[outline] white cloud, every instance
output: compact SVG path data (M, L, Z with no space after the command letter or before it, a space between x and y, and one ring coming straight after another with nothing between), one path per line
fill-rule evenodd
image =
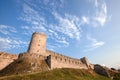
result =
M93 5L93 9L94 11L93 12L92 11L90 15L88 15L89 23L90 23L90 25L92 25L93 27L100 27L100 26L104 26L107 21L109 21L109 16L107 12L107 4L106 3L105 0L90 0L90 2L92 2L92 4L95 4ZM91 15L92 14L92 15Z
M73 15L66 13L62 14L64 15L59 14L54 6L58 6L58 2L60 2L61 4L59 6L64 4L64 2L65 1L61 0L57 2L58 1L53 0L50 4L50 2L49 0L45 0L44 2L43 0L43 6L37 7L37 5L33 3L31 4L24 4L23 7L23 12L21 18L22 21L24 21L29 24L26 27L26 25L22 27L24 34L28 35L36 31L46 33L50 36L47 37L52 40L52 42L60 44L65 46L62 47L68 46L70 44L69 41L69 40L73 39L76 40L80 40L81 36L82 29L81 31L81 25L87 24L91 26L96 27L100 25L100 26L104 26L105 22L106 23L108 15L107 14L107 7L105 2L101 2L97 0L94 0L94 2L95 12L91 14L86 16L86 15L81 16L80 18L74 15ZM104 42L95 40L97 41L95 43L94 41L92 45L95 49L95 47L101 46L105 43ZM46 19L46 13L44 12L48 12L47 16L50 14L54 15L49 17L52 18L53 21L46 20L50 18L47 17ZM40 2L40 4L42 3L41 1L37 3L39 4ZM53 23L54 21L55 19L55 23ZM46 6L47 4L47 8Z
M90 42L90 45L84 46L87 48L83 51L86 52L91 51L95 49L104 45L105 43L106 42L96 40L96 39L89 36L87 36L87 38Z
M43 3L48 6L50 7L48 8L55 9L53 10L61 8L65 5L64 4L65 0L56 0L58 1L54 0L44 0ZM42 2L41 0L40 2ZM58 7L59 5L59 8ZM45 7L44 6L44 8L45 8Z
M95 17L93 18L99 23L100 23L101 26L104 26L105 22L106 24L107 18L107 7L105 2L101 4L100 9L101 10L97 10L96 13Z
M81 36L80 21L78 17L68 14L65 14L64 17L57 13L58 12L54 12L52 13L54 17L58 23L59 24L55 24L55 23L49 25L49 29L48 32L50 33L48 33L51 39L54 40L57 45L59 45L60 48L61 46L64 47L68 47L70 43L69 44L69 39L74 39L79 40Z
M27 26L23 26L20 28L28 30L31 29Z
M95 0L95 6L98 7L98 0Z
M54 17L57 19L58 23L55 27L54 25L54 29L59 32L62 33L72 39L80 39L81 34L80 33L80 21L78 17L68 14L65 14L64 18L59 14L55 12L53 12Z
M43 15L42 17L40 13L39 15L39 12L34 9L26 4L24 4L23 7L24 12L23 12L21 17L19 18L29 24L31 26L24 26L20 27L22 28L24 33L22 33L28 35L36 31L39 32L43 32L48 34L49 36L47 37L51 39L55 42L57 43L55 44L60 43L63 47L67 47L69 44L67 40L66 41L65 36L58 37L60 36L59 33L61 32L56 31L55 28L57 29L58 26L53 24L47 24L47 23L44 18Z
M58 43L62 44L62 46L67 47L69 46L69 43L64 36L60 36L56 35L56 38L53 39Z
M82 16L83 25L84 24L89 24L89 18L85 16Z
M5 37L0 36L0 51L4 51L11 50L17 48L23 47L24 44L24 48L28 43L27 42L20 40L21 39L17 37L20 35L17 35L17 31L18 32L15 27L10 26L6 25L0 25L0 33L1 33L5 35Z
M12 33L17 33L17 30L13 27L6 25L0 25L0 33L5 34L3 35L8 35Z
M0 51L3 51L11 48L12 46L10 44L10 40L7 38L1 38L0 36Z
M18 40L7 38L0 37L0 51L4 51L9 50L15 48L13 49L18 48L25 46L24 47L28 45L28 42L22 41L23 40Z
M31 32L31 33L36 31L40 31L42 32L46 31L45 27L46 25L44 18L39 14L40 13L26 4L24 4L23 7L23 12L21 17L19 18L29 24L29 27L27 26L22 27L22 29L29 30L28 33ZM27 33L27 32L26 31L26 33Z
M104 42L102 41L98 41L100 42L94 42L93 46L96 47L98 47L104 45Z
M22 26L23 32L25 33L22 33L28 35L36 31L45 33L49 35L48 38L52 40L52 42L57 43L55 44L60 46L58 47L68 47L69 45L69 39L73 39L80 40L81 34L81 27L80 29L81 22L77 16L72 15L68 14L64 14L64 17L61 15L57 13L56 8L52 8L50 7L56 6L55 7L59 5L61 7L63 7L64 1L65 0L61 0L57 2L58 1L52 1L51 4L49 0L45 0L44 2L44 6L45 5L49 6L49 8L51 8L51 10L48 9L48 6L47 8L45 7L41 9L41 7L35 7L35 5L34 3L30 4L31 3L27 4L24 4L23 7L23 12L20 18L20 20L24 21L30 26ZM46 18L46 13L42 12L39 11L43 10L44 10L44 9L48 11L49 12L50 10L50 14L54 15L53 16L52 18L56 19L57 22L58 20L58 24L54 23L49 23L48 25ZM34 6L32 6L33 4ZM58 7L57 8L58 10Z
M67 41L65 36L63 35L58 34L56 31L50 29L49 31L48 29L49 33L48 32L50 39L52 39L54 42L55 43L60 45L61 44L61 46L58 46L61 47L62 46L63 47L68 47L69 46L69 42Z

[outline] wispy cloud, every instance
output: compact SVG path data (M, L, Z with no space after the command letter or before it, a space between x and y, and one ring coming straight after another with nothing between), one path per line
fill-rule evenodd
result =
M90 37L92 36L87 36L87 38L90 42L90 46L89 44L84 47L87 48L83 51L86 52L91 51L95 49L104 45L106 43L102 41L98 41L97 39Z
M21 40L17 40L9 38L10 37L6 38L0 37L0 51L4 51L12 49L16 49L22 47L24 44L24 47L28 45L28 42L23 41Z
M94 13L92 12L91 11L92 15L89 15L87 16L90 22L89 21L90 24L88 25L92 25L94 27L99 27L104 26L107 21L109 21L109 16L107 12L107 5L105 1L103 0L90 0L90 2L92 2L94 8L92 9L94 9ZM86 18L85 17L85 19L86 19ZM84 19L83 18L83 20L84 20Z
M95 2L95 7L98 7L98 0L93 1Z
M69 45L69 41L65 40L68 39L64 36L66 35L59 35L61 34L53 30L49 29L48 32L48 34L51 40L55 43L56 43L56 45L60 48L61 47L68 47ZM51 24L50 28L51 26L53 27L55 26L53 26ZM59 45L60 46L58 46L58 45Z
M66 14L63 16L59 14L56 12L52 12L52 16L53 15L57 22L57 24L55 23L50 24L49 27L50 30L48 30L49 34L52 40L53 39L56 43L57 45L58 43L60 48L61 46L64 47L68 47L70 43L69 39L70 40L71 39L80 40L81 34L80 22L79 18L73 15L67 14Z
M82 24L89 24L90 22L88 17L84 16L82 16Z
M27 1L23 0L25 1L18 1L18 3L20 2L21 7L22 5L22 10L20 14L19 20L23 21L23 25L18 28L21 29L22 34L29 36L34 32L36 31L46 33L48 36L48 40L52 41L49 43L48 44L53 47L51 49L56 48L52 46L54 42L56 47L56 44L59 48L62 47L68 47L70 44L70 40L80 40L82 35L82 27L80 26L84 26L86 24L89 26L97 27L100 26L104 26L104 25L107 21L108 16L107 11L107 5L104 1L104 0L101 1L97 0L92 0L94 5L94 12L90 12L93 14L83 14L82 16L80 12L80 15L72 14L67 12L64 12L64 4L68 2L64 0L47 0L33 1L31 0ZM17 39L16 40L13 35L11 39L7 36L6 36L7 38L0 37L1 41L0 42L2 45L6 45L7 47L2 47L6 49L8 48L9 45L9 48L13 48L14 46L20 47L18 46L22 44L25 45L26 43L27 42ZM16 30L17 28L11 26L5 25L0 25L0 33L4 35L7 35L14 34L16 38L20 36L17 35L17 37L15 33L19 33L19 30ZM105 45L104 44L104 42L95 40L92 38L87 38L92 42L91 46L92 48L96 48L99 46ZM84 13L84 11L82 12Z
M23 12L21 17L20 18L21 20L26 22L29 26L26 25L21 27L22 30L23 28L24 34L29 35L31 33L36 32L34 31L42 32L48 34L48 38L49 38L53 41L55 42L53 43L59 44L64 47L70 46L69 45L69 38L71 39L75 39L79 40L81 36L80 21L78 17L73 15L68 14L64 14L64 17L56 12L57 11L51 12L50 13L50 14L53 15L54 20L55 18L58 24L54 23L48 23L46 19L45 21L46 16L44 16L39 12L38 12L36 8L30 7L29 5L25 4L23 6ZM45 4L49 3L49 1L46 1ZM42 14L46 15L45 13Z
M38 11L35 10L26 4L24 4L23 7L23 13L21 17L22 21L23 20L29 24L30 24L31 29L30 29L32 32L37 31L46 31L45 27L46 23L45 25L45 21L44 17L41 16Z
M24 41L19 38L18 31L15 27L6 25L0 25L0 33L6 36L2 37L0 34L0 51L5 51L14 49L18 48L21 48L27 46L28 42Z
M12 33L17 33L17 32L16 28L6 25L0 25L0 33L5 34L3 35L8 35Z
M56 31L60 32L64 34L70 38L75 39L73 38L77 39L80 39L81 34L80 27L80 22L79 18L73 15L67 14L64 15L64 18L59 14L55 12L53 12L54 17L57 19L58 23L56 27L53 28L57 30Z
M104 2L99 6L100 10L99 11L97 6L97 10L94 18L98 23L100 23L101 26L104 26L105 22L106 23L108 15L107 14L107 7L105 2Z
M54 0L45 0L43 1L44 5L50 6L48 7L52 9L56 10L54 9L59 9L63 7L64 6L64 2L66 1L62 0L56 0L58 1ZM58 8L59 5L60 8ZM40 0L40 2L41 2L41 1ZM47 9L48 9L49 8L47 8Z
M65 37L64 39L62 35L62 38L60 35L59 37L58 31L57 33L54 29L56 28L50 28L52 26L53 27L53 24L47 24L47 23L43 16L42 17L40 13L39 15L39 12L34 9L26 4L24 4L23 7L24 12L23 12L21 17L19 18L29 24L29 26L25 26L27 25L21 27L22 30L23 28L24 34L29 35L34 32L36 31L40 32L44 32L44 33L48 34L48 38L50 38L57 43L65 44L61 46L65 46L64 47L69 45L70 44L66 41Z
M59 44L64 47L69 46L70 42L69 40L73 39L76 40L80 40L81 36L82 36L81 31L82 33L81 24L82 26L86 24L91 26L96 27L100 25L100 26L104 26L107 20L107 7L105 2L99 2L98 0L94 0L95 13L94 11L93 15L87 15L89 16L84 15L80 17L79 17L76 15L71 15L70 13L66 13L62 14L58 13L58 3L59 5L60 3L59 8L63 7L64 2L63 0L59 0L58 2L54 0L51 2L48 0L44 0L43 2L39 1L38 3L39 5L41 4L44 6L37 7L36 2L31 3L26 1L23 5L23 11L21 16L20 17L21 20L27 23L27 25L22 26L21 29L23 30L24 34L28 35L36 31L45 33L47 34L49 39L51 39L53 43ZM105 43L95 41L93 46L96 47L103 44ZM48 18L48 14L50 15ZM48 20L49 19L51 20Z
M10 40L7 38L1 38L0 36L0 51L2 51L6 50L11 49L12 46L10 44Z

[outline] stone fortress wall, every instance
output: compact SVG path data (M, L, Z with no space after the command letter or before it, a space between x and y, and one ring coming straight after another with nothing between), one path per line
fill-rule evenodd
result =
M18 58L18 55L14 54L12 54L4 52L0 52L0 70L4 69L4 68L14 61Z
M47 36L46 35L41 33L36 32L34 33L33 33L30 44L28 49L28 53L30 54L34 54L39 56L40 55L44 56L44 58L47 62L47 63L50 68L50 69L59 68L81 68L88 69L90 67L89 64L88 60L84 57L85 58L77 59L73 58L60 54L56 53L52 51L46 50L46 40Z
M88 68L86 63L84 62L85 58L79 59L72 58L64 55L60 54L50 51L47 50L47 53L50 54L47 58L47 61L51 69L58 68L82 68L87 69Z

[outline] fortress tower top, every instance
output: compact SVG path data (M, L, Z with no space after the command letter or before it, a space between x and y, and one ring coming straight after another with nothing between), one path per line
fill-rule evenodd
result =
M46 40L47 36L44 34L38 32L34 32L36 33L33 33L30 44L28 50L29 53L32 54L34 53L35 54L45 55L46 53Z
M35 32L31 35L33 35L37 34L42 36L47 37L47 35L39 32Z

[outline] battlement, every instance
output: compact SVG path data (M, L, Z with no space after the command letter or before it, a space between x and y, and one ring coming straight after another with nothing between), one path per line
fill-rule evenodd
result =
M45 60L47 63L50 69L59 68L81 68L88 69L89 65L89 63L87 59L88 58L84 58L86 57L80 59L72 58L68 56L66 56L62 54L57 53L49 50L46 50L46 40L47 36L44 34L38 32L34 32L36 33L33 33L30 44L28 50L28 52L20 54L19 55L19 60L23 59L34 58L39 58L41 56L45 57L42 59Z
M80 61L81 59L72 58L68 56L66 56L62 54L58 53L48 50L46 52L47 54L52 56L57 58L56 59L56 60L59 59L67 61L69 61L73 60L73 62Z
M89 66L89 62L87 62L85 57L80 59L72 58L58 53L51 51L47 50L46 52L49 56L47 58L47 62L48 62L51 69L58 68L82 68L87 69ZM58 67L58 65L59 65L59 66Z
M3 71L3 75L5 74L9 74L13 73L15 74L22 73L37 72L49 70L57 68L69 68L86 69L90 69L88 68L94 69L94 65L90 64L87 58L84 57L80 59L73 58L68 56L48 50L46 50L46 42L47 36L44 34L38 32L34 32L36 33L33 33L29 46L28 51L26 52L20 53L18 57L18 59L17 59L13 62L14 59L11 60L13 63L10 64L8 68L7 66L5 69L6 70L8 70L4 72L4 70ZM9 72L10 68L12 70L13 68L13 71ZM9 61L8 60L6 61L10 63L10 58ZM2 65L6 65L7 64L2 63ZM4 56L2 53L1 56ZM6 66L4 66L1 68L5 67Z
M34 32L32 35L32 36L37 35L42 36L46 38L47 36L48 35L38 32Z

